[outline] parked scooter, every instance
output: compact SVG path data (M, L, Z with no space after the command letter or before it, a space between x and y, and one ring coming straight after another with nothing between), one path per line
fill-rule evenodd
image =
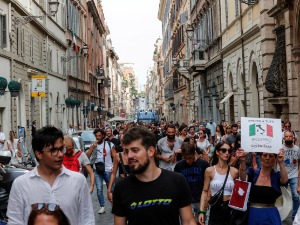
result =
M10 166L11 156L11 152L8 150L2 150L4 151L0 151L0 161L1 165L0 170L0 225L3 225L7 223L7 219L6 214L9 196L12 185L14 180L18 177L28 172L30 170L23 168L17 168L11 165Z

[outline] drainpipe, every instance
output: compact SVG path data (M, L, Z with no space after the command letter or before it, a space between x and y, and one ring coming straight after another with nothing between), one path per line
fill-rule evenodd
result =
M245 101L244 105L245 117L247 117L247 98L246 93L247 95L246 90L246 77L245 70L244 53L244 43L243 38L241 38L242 52L242 62L243 72L244 80L243 78L244 92L244 103ZM243 3L239 2L240 8L240 24L241 32L241 36L243 35L242 18L242 9L241 4Z

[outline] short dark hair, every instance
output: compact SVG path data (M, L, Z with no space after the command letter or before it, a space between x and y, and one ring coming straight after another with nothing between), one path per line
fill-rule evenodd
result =
M194 146L195 145L193 145L188 142L183 142L181 146L181 151L182 155L194 155L196 150Z
M37 151L42 152L45 146L46 147L50 146L50 145L54 146L56 141L59 139L64 140L64 136L62 131L55 127L51 126L46 126L39 129L38 129L33 137L32 142L32 147L33 151Z
M104 136L105 138L106 134L105 130L98 128L96 128L93 132L94 135L97 135L95 134L99 132L103 135L101 136Z
M186 124L182 124L179 128L178 131L179 129L179 133L180 132L186 128L187 128L187 125Z
M166 126L166 130L170 128L173 129L174 129L176 130L176 126L174 124L170 124Z
M156 145L156 138L155 134L150 131L146 128L142 126L136 126L131 128L127 131L124 134L122 143L125 145L127 145L131 143L132 141L141 140L141 145L147 149L152 146L155 147Z
M27 225L34 225L37 217L42 214L53 216L58 222L58 225L70 225L70 223L67 217L61 209L59 208L54 211L53 212L48 210L48 209L44 207L40 210L32 210L29 216Z
M232 123L231 128L236 127L234 128L238 128L238 125L237 124L233 124Z

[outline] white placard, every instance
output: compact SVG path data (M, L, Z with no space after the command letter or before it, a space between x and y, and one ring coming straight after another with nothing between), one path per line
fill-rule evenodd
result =
M274 153L278 154L280 149L282 146L282 138L281 119L259 118L241 117L241 147L247 152L263 152Z

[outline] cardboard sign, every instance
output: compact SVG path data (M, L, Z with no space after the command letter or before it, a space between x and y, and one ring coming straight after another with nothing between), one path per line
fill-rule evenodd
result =
M274 153L278 154L279 150L282 146L282 135L281 120L279 119L259 118L241 117L241 147L247 152L261 152Z

